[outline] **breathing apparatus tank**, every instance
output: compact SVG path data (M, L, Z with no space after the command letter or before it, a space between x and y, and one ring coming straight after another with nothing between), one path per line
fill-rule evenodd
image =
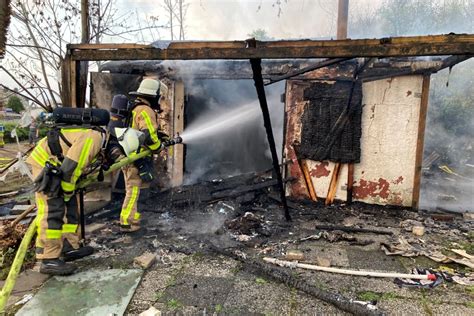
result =
M112 102L110 113L111 113L111 117L109 123L107 127L108 131L114 136L117 137L116 132L116 128L127 128L129 123L128 121L130 113L130 103L127 97L124 95L119 94L114 96Z
M109 123L110 115L108 111L104 109L79 108L60 107L53 109L52 115L48 118L58 125L80 125L101 126L105 126Z

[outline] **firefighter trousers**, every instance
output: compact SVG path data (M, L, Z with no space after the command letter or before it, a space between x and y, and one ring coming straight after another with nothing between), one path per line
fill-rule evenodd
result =
M120 225L129 225L140 226L140 214L138 211L138 199L140 194L140 190L142 183L139 173L138 169L132 164L121 168L124 174L126 195L122 207L120 217Z
M36 255L37 259L55 259L60 257L63 245L63 240L66 239L74 249L80 248L79 221L79 197L76 193L68 202L64 202L63 196L52 198L40 192L36 192L35 196L38 213L37 214L37 226ZM36 177L42 170L38 168L33 168L33 176Z

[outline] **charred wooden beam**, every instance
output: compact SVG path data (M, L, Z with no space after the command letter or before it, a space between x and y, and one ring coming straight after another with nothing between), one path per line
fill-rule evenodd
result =
M77 44L68 46L68 51L73 60L130 60L205 59L253 59L312 58L343 58L366 57L415 56L454 55L466 55L474 53L474 34L449 34L443 35L382 38L378 39L336 40L323 40L319 41L311 40L276 41L256 41L255 47L249 48L246 41L198 42L172 42L164 49L154 47L150 45L120 44Z
M252 68L254 82L259 102L262 112L264 124L271 153L274 170L278 183L281 198L284 210L284 214L287 221L291 220L287 203L286 198L284 185L278 159L276 148L271 122L268 106L266 98L264 85L262 75L261 59L250 59L250 61ZM249 40L249 46L255 46L255 40Z
M407 67L404 69L392 69L388 68L374 69L366 69L366 71L359 76L363 82L368 82L393 77L399 76L414 75L428 75L437 72L446 68L452 67L457 64L469 59L473 57L474 55L455 55L446 58L437 65L430 67L419 67L417 68Z
M322 68L336 64L350 59L352 58L333 58L335 59L330 59L324 60L314 65L308 66L298 70L278 77L270 78L269 82L268 82L264 85L269 85L287 79L300 75L307 73L307 72Z
M345 232L356 233L370 233L386 235L393 235L394 233L390 231L381 230L373 229L359 228L353 227L339 226L321 225L317 225L314 227L318 230L323 230L332 231L337 230Z
M242 263L242 268L246 271L253 274L263 276L285 284L304 292L318 299L328 303L343 311L356 315L369 315L373 316L378 315L385 315L384 310L373 309L368 306L361 304L338 293L335 293L324 290L299 277L295 276L293 270L276 267L270 265L252 258L243 257L241 252L238 251L234 252L217 248L211 244L208 249L220 255L223 255L229 257Z
M246 193L263 189L279 185L278 181L275 179L270 179L257 184L249 185L243 185L236 188L225 190L213 192L211 194L212 198L216 199L237 197L238 196ZM295 180L295 178L289 178L284 180L284 182Z

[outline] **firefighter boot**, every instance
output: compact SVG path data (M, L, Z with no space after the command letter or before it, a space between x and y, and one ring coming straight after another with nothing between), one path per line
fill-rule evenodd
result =
M43 259L40 268L40 273L44 274L55 275L69 275L74 273L76 269L76 266L72 264L66 263L63 261L59 259Z
M132 233L137 232L141 230L141 227L138 225L125 225L121 224L120 227L120 231L123 233Z
M68 241L69 240L65 239L63 244L62 253L64 261L71 261L79 259L90 255L94 253L94 248L90 246L84 246L77 248L79 249L74 249Z

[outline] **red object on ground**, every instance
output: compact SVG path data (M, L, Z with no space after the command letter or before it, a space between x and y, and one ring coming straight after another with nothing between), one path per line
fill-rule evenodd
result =
M435 281L437 278L435 274L428 274L428 280Z

